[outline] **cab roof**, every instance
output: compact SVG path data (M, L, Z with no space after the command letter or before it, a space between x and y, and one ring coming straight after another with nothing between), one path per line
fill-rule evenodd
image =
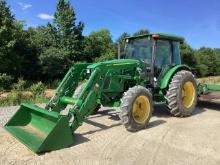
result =
M148 34L140 35L132 37L128 37L125 39L132 39L146 37L151 37L157 39L162 39L176 41L183 42L184 40L184 38L176 35L167 34L163 33L150 33Z

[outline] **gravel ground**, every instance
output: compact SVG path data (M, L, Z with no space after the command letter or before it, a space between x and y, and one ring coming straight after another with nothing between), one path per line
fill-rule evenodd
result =
M165 110L164 106L155 106L155 111L147 129L134 133L127 132L121 124L117 115L116 111L107 108L101 110L98 114L90 116L80 128L76 131L75 138L75 144L71 147L60 150L49 152L41 155L37 155L29 150L22 144L0 127L0 164L49 164L51 165L62 164L123 164L127 165L134 164L179 165L197 164L200 165L220 165L220 119L220 104L210 103L200 103L195 112L191 117L185 118L181 118L170 117L169 113ZM4 125L10 117L14 114L18 107L10 107L0 108L0 126Z
M8 120L16 111L19 107L20 106L12 106L10 107L4 107L0 108L0 126L3 126Z

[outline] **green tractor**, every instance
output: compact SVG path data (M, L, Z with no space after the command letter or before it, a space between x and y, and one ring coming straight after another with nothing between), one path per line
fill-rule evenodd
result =
M189 67L181 64L180 48L180 43L183 42L183 38L177 36L162 34L149 34L136 37L126 38L125 52L120 59L90 64L90 63L75 64L67 73L57 89L55 94L44 109L34 105L22 103L20 108L4 127L9 132L33 151L37 153L59 149L71 146L74 142L73 133L83 122L86 118L101 106L99 105L115 107L120 107L119 117L122 123L128 131L136 131L147 127L153 111L153 103L166 103L168 111L174 116L179 117L185 117L191 115L195 108L197 101L197 96L206 90L204 86L200 86L198 91L196 80Z

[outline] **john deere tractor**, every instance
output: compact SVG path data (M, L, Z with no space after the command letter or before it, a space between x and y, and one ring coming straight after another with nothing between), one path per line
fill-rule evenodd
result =
M128 131L136 131L147 127L153 111L153 104L156 102L165 103L170 114L177 117L185 117L191 115L197 103L197 95L206 90L204 86L200 86L200 90L197 90L197 84L194 76L188 66L181 64L180 49L180 43L183 42L183 38L177 36L162 34L149 34L136 37L131 37L126 39L125 53L119 59L91 64L87 63L77 64L71 67L65 76L57 89L55 94L43 109L37 106L26 103L22 103L20 108L12 118L7 123L4 128L33 151L37 153L54 150L70 146L74 143L73 136L74 131L79 127L88 116L98 109L101 105L105 106L120 107L119 117L122 123Z

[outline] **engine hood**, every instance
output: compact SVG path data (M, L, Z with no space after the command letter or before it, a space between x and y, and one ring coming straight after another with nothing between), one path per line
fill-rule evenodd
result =
M114 59L116 60L111 60L102 62L94 63L88 66L87 68L91 69L95 68L99 66L104 66L102 65L107 66L109 66L107 67L112 66L116 66L116 65L118 66L133 65L137 66L141 63L137 60L133 59Z

